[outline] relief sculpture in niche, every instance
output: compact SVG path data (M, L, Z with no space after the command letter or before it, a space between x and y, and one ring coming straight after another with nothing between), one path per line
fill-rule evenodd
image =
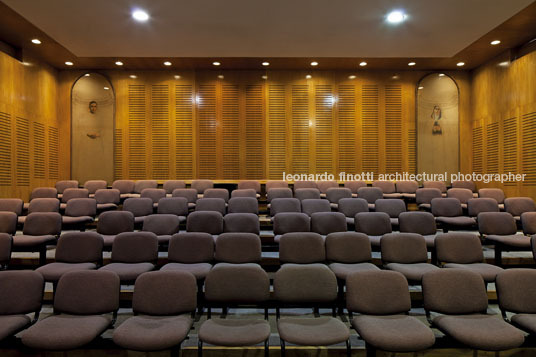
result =
M441 118L441 109L439 105L435 105L432 112L431 117L434 122L432 130L432 134L435 135L441 135L442 133L441 125L440 125L439 121Z

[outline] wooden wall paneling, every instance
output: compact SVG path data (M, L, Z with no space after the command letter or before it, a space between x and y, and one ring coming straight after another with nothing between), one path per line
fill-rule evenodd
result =
M178 179L191 179L195 177L194 171L195 165L195 151L194 138L195 130L194 110L195 96L192 84L176 84L175 87L175 177Z
M517 173L518 171L518 155L520 151L518 148L519 144L518 136L519 130L519 123L516 111L509 111L501 116L502 132L501 138L502 160L501 173L510 173L508 172ZM505 188L514 187L517 189L518 183L515 181L509 181L504 183Z
M48 125L48 178L52 181L57 181L60 177L60 134L58 128L53 126Z
M309 101L309 84L291 84L291 113L292 133L291 139L292 153L292 172L295 174L306 174L310 173L310 148L314 148L314 142L310 142L310 126L314 125L310 116Z
M169 157L172 150L170 150L170 107L169 103L170 99L170 90L168 84L151 84L151 149L151 164L152 178L158 180L166 180L170 178L170 162Z
M287 109L287 102L285 92L285 85L276 83L268 83L268 90L267 95L268 99L267 116L268 137L267 144L267 178L274 180L281 180L283 172L288 172L287 163L287 134L288 136L286 115Z
M114 131L114 180L119 180L124 178L123 171L124 162L123 161L123 147L124 143L123 136L123 129L119 128L115 128Z
M46 151L45 147L46 143L45 134L45 125L41 123L37 122L33 122L32 130L33 152L33 178L38 179L46 179Z
M472 133L472 141L473 145L472 152L472 168L473 172L478 173L484 173L483 144L484 146L483 139L483 132L482 121L476 121L474 125Z
M146 123L146 97L144 84L128 84L128 139L128 178L135 180L144 179L148 178L146 172L146 161L147 160L146 151L147 146L146 137L147 130Z
M380 129L379 122L380 118L379 111L379 88L377 84L363 84L361 94L361 107L362 121L361 125L362 137L362 170L365 172L373 172L376 176L380 170L379 160L380 160L379 144L380 140Z
M13 144L12 135L12 125L11 114L1 111L0 114L0 186L5 187L11 187L13 184L12 176L13 178L12 165L12 148Z
M338 101L337 105L338 113L338 171L350 174L356 174L358 170L357 157L358 145L358 141L356 137L356 129L358 121L357 115L356 90L356 85L352 84L340 84L338 87Z
M402 107L402 87L398 84L391 84L385 86L385 138L385 172L391 174L402 172L402 148L402 130L403 126Z
M335 116L336 96L333 90L333 85L329 84L317 84L314 86L315 120L314 126L315 132L315 137L314 141L316 145L316 151L315 170L317 174L322 174L326 172L329 174L335 174L335 162L336 155L334 155L337 151L335 146L338 141L335 130L337 123Z
M16 124L15 122L16 134L15 138L16 146L16 154L15 156L16 168L15 172L16 176L16 182L17 186L30 186L30 122L28 119L20 117L16 117Z
M499 123L493 116L488 122L486 126L486 161L486 173L493 174L499 173L499 160L500 156L499 145Z
M217 124L216 113L216 84L199 84L196 99L197 104L198 142L198 178L205 179L212 179L217 178L217 170L216 165L218 161L217 158L216 128Z
M221 125L222 131L221 140L222 162L221 160L222 174L221 178L231 180L238 180L240 177L240 129L239 106L239 85L224 83L221 88L222 92L221 97Z
M245 146L241 151L244 155L243 164L240 166L244 169L241 178L259 180L265 178L264 157L265 137L264 132L264 105L263 96L264 86L260 84L245 84L245 116L244 135Z
M521 160L522 173L526 174L525 180L523 181L522 186L529 187L534 187L536 184L536 102L521 107L521 129L522 137Z

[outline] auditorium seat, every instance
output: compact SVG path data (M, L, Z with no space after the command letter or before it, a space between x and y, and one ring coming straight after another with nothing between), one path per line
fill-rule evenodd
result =
M143 351L158 351L171 349L178 357L182 341L186 339L193 324L192 316L197 306L196 297L196 280L190 273L178 271L157 271L144 273L136 280L132 297L132 308L134 316L129 318L116 328L113 333L113 339L114 343L128 350Z
M331 212L330 202L324 199L323 199L317 198L319 199L305 199L301 201L301 204L302 212L310 216L314 213L319 212Z
M196 207L197 197L197 190L193 189L188 189L184 188L186 189L174 189L172 192L172 197L183 197L187 199L189 209L190 208L194 208Z
M439 189L443 197L446 197L447 193L447 187L444 181L424 181L423 184L423 188L434 188Z
M78 229L81 231L85 231L87 224L94 222L94 218L97 213L97 204L95 199L91 198L73 198L68 201L65 209L65 213L62 217L62 223L65 229L71 228Z
M201 198L197 200L195 210L196 212L201 211L215 211L220 213L223 215L227 214L226 213L226 204L224 199L220 198Z
M502 189L496 188L483 188L479 190L478 191L479 197L484 198L492 198L496 200L499 206L500 210L504 210L504 205L505 195Z
M56 182L55 186L58 195L57 198L62 199L63 194L65 190L71 188L75 188L75 189L79 187L79 182L76 180L61 180Z
M173 214L154 214L147 216L143 223L142 231L147 232L153 232L157 237L159 246L167 246L171 238L171 236L179 232L180 220L178 216Z
M117 235L113 243L110 263L105 265L98 270L101 271L108 271L116 273L123 284L130 284L134 283L137 277L143 273L154 269L158 256L158 239L155 233L149 232L124 232Z
M392 232L392 227L389 215L383 212L360 212L355 215L355 231L365 234L369 237L370 242L372 246L377 248L380 247L380 242L383 235Z
M255 197L258 198L260 197L261 189L261 185L259 181L255 180L240 180L238 183L237 188L238 190L253 189L255 192Z
M55 245L57 237L61 234L62 220L61 215L56 212L35 212L29 214L26 219L23 228L22 235L13 235L13 251L33 252L38 251L39 253L39 266L46 264L46 244Z
M468 270L458 269L440 269L424 275L422 284L424 305L427 316L433 327L438 328L441 332L462 344L476 350L497 351L507 350L518 347L524 342L523 332L495 316L486 314L488 306L488 298L484 282L480 274ZM432 311L442 315L431 318Z
M36 271L42 274L46 282L53 282L54 286L64 274L71 271L88 270L93 270L102 264L103 239L100 234L93 232L69 232L61 235L58 240L55 252L55 261L40 267Z
M64 274L58 283L53 305L55 314L45 318L23 332L21 339L24 345L35 350L71 350L79 348L90 343L114 324L119 306L120 282L116 274L106 271L74 271Z
M337 212L316 212L311 214L311 231L319 234L324 237L330 233L341 232L346 232L347 230L346 218L343 213Z
M399 218L398 218L401 213L406 212L406 206L405 202L401 199L378 199L375 203L375 212L383 212L388 214L390 218L391 224L395 227L399 225Z
M18 216L21 216L22 214L24 203L22 199L14 198L3 198L1 199L0 200L0 212L10 212L14 213Z
M352 197L358 197L358 189L362 187L367 187L367 183L365 181L361 181L360 180L356 181L348 181L344 182L344 187L350 189L352 193Z
M199 293L202 297L202 283L208 273L212 267L212 263L214 259L214 239L210 234L201 232L181 232L172 236L168 247L168 262L159 270L164 271L185 271L194 275L200 284Z
M437 266L427 263L428 258L426 241L422 235L414 233L390 233L384 235L381 240L381 256L383 264L386 269L400 272L405 276L410 284L420 285L423 276L428 272L439 269Z
M455 233L447 233L437 237L436 242L436 247L438 263L447 268L454 268L470 270L480 274L486 283L494 282L496 277L503 269L497 266L485 263L481 242L479 237L473 233L457 232Z
M273 199L278 198L291 198L293 197L292 190L289 188L273 188L268 191L267 192L267 202L270 203Z
M223 233L223 216L220 212L214 211L196 211L188 214L186 228L188 232L202 232L210 234L216 239L219 234Z
M94 197L97 190L102 189L107 189L107 182L104 180L89 180L84 183L83 188L87 189L89 194L89 197L92 198Z
M308 189L312 188L314 189L318 189L316 182L312 181L295 181L293 185L294 192L296 192L297 189Z
M394 182L390 181L377 180L372 182L372 187L380 188L381 189L383 194L383 198L403 198L402 194L396 192L396 187Z
M281 236L279 243L279 261L283 264L290 263L301 264L324 263L326 260L326 250L324 240L320 234L312 232L294 232L290 233L286 233Z
M536 234L536 212L525 212L521 214L521 221L523 233L528 236L532 236L532 235Z
M102 235L104 242L104 246L108 251L112 246L116 236L123 232L134 232L135 219L133 213L126 211L107 211L101 213L98 218L97 229L97 233Z
M229 192L227 189L217 188L210 188L205 190L203 194L203 198L218 198L223 199L226 204L229 200Z
M420 188L416 190L416 203L421 210L425 210L430 211L431 209L431 203L432 199L437 198L443 198L442 194L440 190L436 188Z
M451 188L447 190L447 197L450 198L457 198L460 202L462 206L463 209L467 209L467 203L469 199L473 198L473 192L470 190L466 188Z
M437 223L438 222L445 233L450 229L472 229L476 224L475 218L466 216L463 215L463 209L460 201L456 198L434 198L431 202L431 211ZM474 199L470 198L469 201Z
M215 242L215 260L219 262L216 266L222 262L225 263L237 264L254 263L260 263L262 255L261 250L261 242L260 238L257 234L249 233L234 232L232 233L223 233L219 235Z
M272 200L270 207L270 216L273 217L277 214L283 212L301 212L301 201L296 198L276 198Z
M344 214L346 218L347 224L354 227L355 219L355 215L360 212L368 212L369 208L368 207L368 202L361 198L343 198L339 200L338 209L339 212Z
M397 181L396 184L396 192L402 195L402 198L406 199L410 199L414 200L416 196L416 191L419 187L419 185L417 181Z
M357 192L358 198L360 198L364 199L368 202L368 206L369 210L374 210L375 208L375 203L377 199L379 199L383 198L383 193L381 188L375 187L360 187Z
M121 200L123 200L127 198L134 197L134 192L135 182L132 180L115 180L112 184L112 188L114 189L118 189L120 192L120 196Z
M283 212L278 214L274 216L273 228L274 234L274 241L278 243L282 235L286 233L299 232L310 232L310 218L307 214L303 213L293 212Z
M533 199L529 197L509 197L504 200L505 211L511 214L517 220L515 221L520 221L520 217L522 213L527 212L532 212L536 211L536 206Z
M265 185L265 189L267 194L271 189L278 188L289 188L288 184L286 181L278 180L268 180Z
M477 217L480 212L499 212L500 210L496 200L491 198L473 198L468 201L468 215L471 217Z
M196 179L198 180L192 180L191 184L191 188L196 190L198 195L198 198L202 198L203 194L206 189L210 189L214 187L214 184L212 180L200 179Z
M0 272L0 289L2 293L2 297L0 300L0 341L3 341L29 326L37 321L40 313L45 283L42 275L38 272L25 270L19 271L4 271ZM33 319L30 318L29 314L33 314Z
M472 181L463 181L457 180L459 181L453 181L451 185L452 188L459 189L467 189L471 191L473 195L473 197L478 197L478 196L475 183Z
M60 205L60 210L65 210L68 201L75 198L89 198L89 193L87 189L75 188L66 188L63 192Z
M331 207L336 210L338 210L338 204L340 199L347 198L352 198L352 194L350 189L346 188L342 188L337 187L333 188L328 188L326 192L326 197L330 203Z
M426 246L433 252L434 242L437 235L437 228L435 220L433 215L428 212L410 211L401 213L399 217L399 228L400 232L412 233L416 233L420 235L424 238L426 242Z
M228 207L228 213L251 213L257 215L259 212L259 207L257 199L254 197L233 197L229 200Z
M337 181L316 181L315 183L320 192L322 198L326 198L327 197L327 193L330 188L337 188L339 187L339 183L338 185Z
M224 216L224 232L233 232L252 233L258 235L260 234L260 225L259 218L256 214L250 213L230 213Z
M157 213L160 214L171 214L176 216L179 218L179 222L185 222L188 214L188 203L186 198L182 197L164 197L159 200L158 204Z
M166 196L168 197L172 197L172 194L175 189L182 189L186 188L186 183L182 180L168 180L163 183L163 188L166 192Z
M416 318L409 315L411 307L411 300L408 283L404 276L400 272L375 270L353 273L348 276L346 280L347 289L346 298L346 304L349 312L352 325L359 335L365 342L367 356L376 356L376 349L388 352L420 352L433 346L435 342L435 336L432 330ZM353 317L353 313L360 314Z
M320 199L321 197L320 192L318 189L314 188L300 188L294 190L294 197L302 201L306 199Z
M123 211L131 212L134 216L135 224L142 224L146 217L153 213L153 203L152 199L148 198L143 198L128 198L124 201L123 206Z
M100 212L110 210L116 210L121 200L120 195L120 191L117 189L100 189L95 192L95 199L97 203L97 210Z
M258 197L258 195L254 189L236 189L231 192L231 198L240 198L244 197L257 199Z
M129 197L141 197L141 192L145 189L151 188L155 190L158 186L158 184L156 180L139 180L135 182L134 187L134 193Z
M17 230L17 216L15 213L7 211L0 211L0 231L1 233L5 233L11 235L15 234Z
M30 202L28 203L24 203L23 209L26 210L29 208L29 205L33 199L40 198L53 198L57 199L58 196L56 188L48 187L36 187L38 188L33 189L30 195Z
M0 269L3 270L7 269L11 258L11 254L13 242L12 235L4 232L0 232ZM12 222L16 222L16 218L15 220ZM0 218L1 221L1 215Z
M142 198L149 198L152 200L154 209L157 209L158 207L159 200L166 197L166 192L164 189L152 188L144 188L140 194L141 199Z

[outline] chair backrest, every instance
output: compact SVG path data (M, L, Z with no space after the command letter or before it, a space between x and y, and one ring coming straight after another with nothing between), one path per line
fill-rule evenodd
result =
M270 280L266 272L257 264L252 263L238 264L218 263L209 272L205 280L205 300L210 303L233 304L242 304L262 303L267 301L270 296Z
M67 203L70 199L77 198L88 198L89 196L89 192L87 189L83 188L66 188L63 193L61 200L62 203Z
M260 193L261 191L261 185L259 181L253 180L242 180L238 182L237 188L240 189L251 189L255 190L256 193Z
M13 240L12 235L4 232L0 232L0 264L6 265L10 262L13 243ZM2 213L14 214L15 213L10 212L0 212L0 216ZM0 217L1 220L1 216Z
M372 236L380 236L384 234L392 232L392 227L389 215L383 212L360 212L355 215L355 228L356 232L360 232Z
M396 192L400 193L404 193L415 194L417 189L419 188L419 185L417 181L397 181L396 184Z
M506 212L482 212L477 216L478 226L480 234L493 235L511 235L516 234L517 230L517 226L515 220L512 215Z
M430 204L432 199L437 198L441 198L442 196L442 192L437 188L420 188L416 190L416 203L419 204Z
M60 194L64 193L65 190L69 188L78 188L79 184L78 181L74 180L62 180L56 182L55 187L57 190L58 194Z
M426 240L420 234L410 233L390 233L384 235L380 241L381 255L382 261L385 263L393 263L410 264L427 262L428 257L427 252Z
M180 220L178 216L173 214L153 214L146 217L143 223L142 231L148 232L152 232L158 236L165 235L172 235L179 232Z
M441 193L446 193L447 191L447 187L444 181L424 181L423 184L423 188L434 188L439 189Z
M294 232L310 232L310 217L304 213L290 212L277 213L274 217L274 222L273 224L274 234L277 235Z
M209 189L214 187L213 181L209 180L197 179L198 180L193 180L191 183L191 187L192 189L196 189L198 194L203 194L206 189Z
M300 188L294 190L294 197L302 201L306 199L320 199L320 191L316 188Z
M532 235L536 234L536 212L525 212L521 214L521 221L523 232L526 235Z
M256 214L250 213L228 213L224 218L224 232L233 232L252 233L258 235L260 234L260 223L259 218Z
M284 303L302 304L326 303L335 301L337 294L337 281L334 273L325 264L285 264L276 272L273 284L274 288L274 296L277 301Z
M447 197L452 198L457 198L462 204L466 204L467 203L469 199L473 198L473 193L474 192L469 189L465 188L452 188L447 190Z
M149 232L125 232L117 234L112 246L111 262L132 263L153 262L157 260L158 256L158 240L156 234Z
M296 198L276 198L271 201L270 210L270 216L274 216L279 213L286 212L301 212L301 201Z
M172 197L182 197L186 198L188 203L194 203L196 202L198 198L197 194L197 190L189 188L177 188L172 191Z
M277 188L289 188L288 185L289 184L285 181L279 180L268 180L265 185L265 189L267 193L272 189Z
M120 202L120 191L117 189L98 189L95 193L95 197L94 197L98 205L99 204L104 204L108 203L119 204Z
M365 199L361 198L343 198L339 200L338 207L338 211L344 214L345 216L353 219L357 213L362 212L369 212L368 203Z
M388 194L395 193L396 191L395 183L391 181L377 180L378 181L373 181L372 186L372 187L376 187L381 189L384 194Z
M12 212L19 216L22 215L22 211L23 207L24 204L22 199L14 198L3 198L5 199L0 199L0 211Z
M41 212L59 212L60 205L60 201L55 198L34 198L30 203L28 209L28 213Z
M460 200L457 198L449 197L451 198L436 198L432 199L431 204L431 211L434 217L455 217L463 215L463 211Z
M231 192L231 198L239 198L244 197L257 199L257 194L255 190L253 189L236 189Z
M141 274L136 280L132 300L132 308L134 313L156 316L172 316L195 311L197 304L197 286L195 277L191 273L183 271L153 271Z
M158 186L158 184L156 180L139 180L135 182L134 189L134 193L136 193L141 194L141 193L144 189L151 188L156 189Z
M290 188L286 187L287 188L271 188L271 189L267 191L267 202L270 203L273 199L278 198L292 198L293 196L292 191Z
M319 199L305 199L301 201L301 204L302 212L310 216L314 213L321 212L331 212L331 207L329 201L323 199L317 198Z
M406 207L405 202L401 199L379 199L374 203L376 204L375 209L376 212L384 212L388 214L392 218L398 218L401 213L406 211Z
M483 262L484 258L481 242L479 237L473 233L457 232L450 232L438 236L435 240L435 246L438 261L444 263L451 263L464 264L479 263Z
M93 232L69 232L62 234L58 240L55 253L55 262L72 263L98 262L102 261L102 254L104 242L102 237L100 234Z
M36 198L57 198L57 196L58 192L56 188L48 187L38 187L34 189L33 189L30 196L30 201Z
M504 202L505 207L505 211L509 213L513 216L519 216L525 212L531 212L536 211L536 207L533 199L529 197L511 197L505 199Z
M256 263L261 261L261 243L260 238L258 235L250 233L224 233L217 236L215 248L215 259L218 261L236 264L247 263Z
M97 232L101 234L108 235L115 235L124 232L131 232L134 230L135 220L133 213L126 211L107 211L100 214L97 225Z
M182 232L172 236L169 243L168 252L168 258L170 262L175 262L187 264L193 264L207 262L211 262L214 258L214 239L210 234L201 232Z
M358 197L364 199L369 203L375 203L376 200L379 199L383 198L383 192L381 188L377 187L362 187L358 189L357 193Z
M345 188L349 188L353 194L357 194L358 189L362 187L367 187L367 183L366 182L361 180L356 180L358 181L348 181L344 182L344 186Z
M186 216L188 213L188 202L186 198L182 197L163 197L158 202L158 208L157 210L158 214L172 214L178 216Z
M188 232L203 232L215 235L222 233L224 224L223 221L223 216L220 212L212 211L198 211L188 214L186 228Z
M140 192L140 197L145 198L149 198L151 199L153 203L158 203L160 199L165 198L166 196L166 192L164 189L152 188L145 188Z
M328 234L325 240L326 259L329 261L343 263L358 263L370 261L372 259L371 254L371 245L368 236L364 234L355 232L336 232Z
M41 308L45 282L43 277L39 272L28 270L19 270L17 271L0 271L0 285L2 288L0 294L0 315L11 315L26 314L34 312L39 312Z
M258 200L254 197L234 197L229 200L228 207L228 213L247 213L258 214Z
M312 188L314 189L318 189L316 182L312 181L295 181L293 186L294 190L295 193L297 189L308 189Z
M436 223L434 217L431 213L427 212L410 211L401 213L399 217L399 224L400 232L417 233L423 235L432 235L437 233L437 228Z
M496 200L498 204L500 204L504 203L505 195L503 190L499 188L483 188L478 190L479 197L484 198L492 198Z
M347 227L346 218L343 213L337 212L317 212L311 214L311 231L322 235L326 235L330 233L339 232L347 232Z
M152 199L148 198L127 198L123 204L123 211L128 211L134 214L135 217L146 216L153 214L153 203Z
M333 203L338 204L340 200L341 199L346 198L350 198L352 197L352 193L350 189L349 188L335 187L331 187L333 188L328 188L326 193L326 197L330 203Z
M134 192L135 182L132 180L115 180L112 184L112 188L114 189L118 189L120 192L120 194L125 194L132 193Z
M186 188L186 185L184 181L182 180L168 180L164 182L163 187L167 194L172 194L172 192L176 189L182 189Z
M468 208L468 212L469 216L474 217L478 216L479 212L499 212L499 208L498 204L496 200L492 198L472 198L467 202Z
M221 213L223 215L225 215L226 211L226 207L225 200L220 198L202 198L197 200L195 210L198 211L213 211Z
M12 235L16 233L17 227L17 214L16 214L12 212L3 211L1 212L0 213L0 232L2 233L6 233Z
M516 313L535 314L536 312L536 270L532 269L507 269L498 274L495 281L499 306L502 310Z
M377 270L375 271L366 271L355 273L351 273L346 280L346 304L348 311L371 315L387 315L407 313L411 308L411 301L407 279L399 272L384 270Z
M438 312L444 314L452 314L456 315L467 314L482 313L486 311L488 304L488 300L485 283L481 275L475 272L464 269L438 269L424 274L422 281L422 290L425 310Z
M89 180L84 183L83 188L87 189L90 195L91 194L95 194L98 189L106 189L107 187L107 182L104 180Z
M203 194L203 198L220 198L227 202L229 201L229 192L227 189L217 188L210 188L205 190Z
M338 181L316 181L316 186L319 190L321 193L326 194L330 188L338 188L339 186L340 185L336 182Z
M461 181L457 180L459 181L453 181L451 185L453 189L454 188L468 189L472 192L476 192L476 186L474 182L472 181Z
M307 264L320 262L324 262L326 259L326 254L324 240L319 234L311 232L300 232L298 233L287 233L282 235L279 244L279 259L281 263L288 263Z
M61 232L62 223L62 219L60 214L55 212L35 212L28 215L25 221L23 229L23 234L26 235L40 236L41 235L59 235Z
M119 276L115 272L100 270L85 270L81 271L73 271L63 274L59 280L55 293L54 300L54 311L75 315L94 315L114 312L118 310L119 306L120 284Z
M94 217L97 212L97 203L95 199L91 198L73 198L68 201L65 210L65 215L73 217L88 216Z

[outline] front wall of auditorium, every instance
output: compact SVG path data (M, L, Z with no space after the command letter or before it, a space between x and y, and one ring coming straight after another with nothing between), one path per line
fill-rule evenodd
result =
M241 179L282 179L282 173L358 173L370 171L377 173L415 172L417 167L416 86L429 71L397 71L382 70L334 71L249 71L213 70L167 71L114 71L95 71L110 78L116 98L113 174L115 178L143 179L152 178L159 180L203 178L234 181ZM488 184L484 186L502 187L508 196L523 195L536 196L536 51L516 60L506 67L496 65L502 58L494 59L472 71L443 71L457 82L459 93L460 171L483 173L518 172L528 174L522 183ZM71 88L76 80L87 71L59 71L33 60L24 64L0 52L0 168L0 196L29 198L32 188L70 178L71 126Z

